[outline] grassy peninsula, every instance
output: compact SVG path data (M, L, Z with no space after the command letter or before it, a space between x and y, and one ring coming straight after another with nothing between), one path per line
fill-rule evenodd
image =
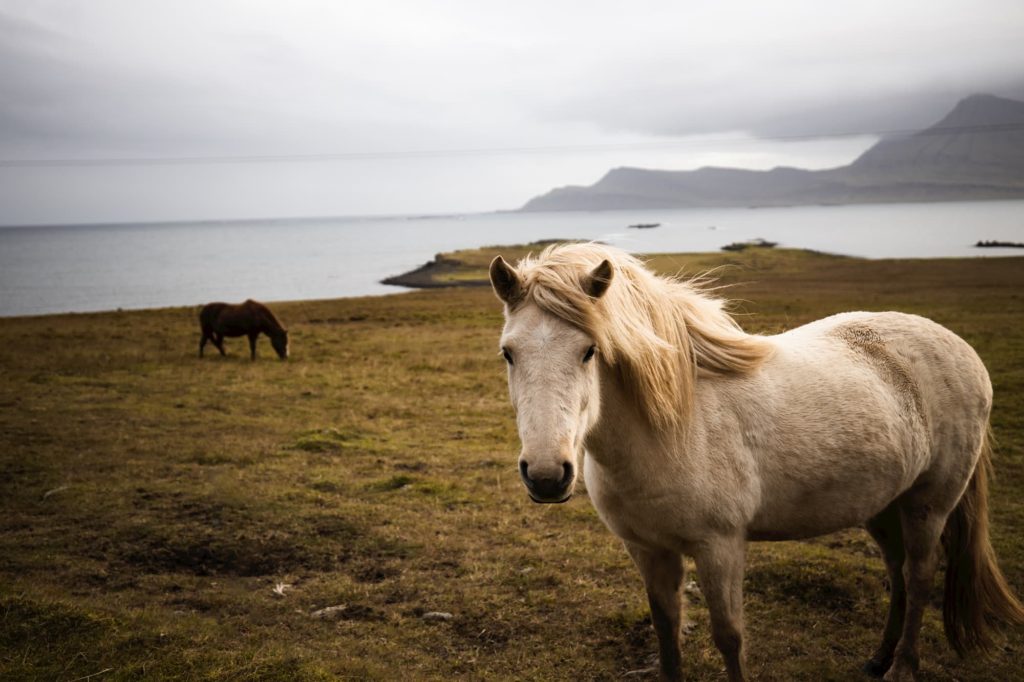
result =
M243 340L228 341L229 357L197 360L198 326L193 308L3 319L0 332L0 679L98 680L557 679L613 680L651 663L657 650L640 579L616 539L605 530L583 494L564 506L530 504L515 472L518 442L497 347L501 308L485 285L370 298L296 302L271 306L291 331L293 359L280 363L262 338L258 362L249 362ZM660 272L696 272L714 267L747 330L771 334L838 311L895 309L927 315L959 333L977 348L992 374L996 394L993 423L998 442L992 514L994 540L1004 571L1019 593L1024 587L1024 258L865 261L799 251L750 249L736 254L656 255L649 260ZM807 542L752 545L745 586L751 673L760 680L854 680L881 633L886 599L884 570L870 539L860 530ZM921 681L1019 679L1022 633L1013 633L992 661L958 661L943 642L939 612L931 610L923 629ZM722 679L720 657L709 639L706 610L696 594L689 609L695 624L684 644L685 670L695 680ZM537 247L498 247L448 255L450 280L481 282L490 257L499 252L511 259Z

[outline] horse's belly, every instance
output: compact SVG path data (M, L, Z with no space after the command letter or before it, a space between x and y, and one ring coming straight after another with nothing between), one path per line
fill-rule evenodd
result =
M217 330L222 336L230 338L238 337L247 335L254 330L252 325L247 325L235 322L230 323L221 323L217 329Z
M887 506L888 502L881 499L876 499L867 504L862 501L851 504L848 499L826 499L822 500L809 500L800 506L788 509L776 509L769 515L758 515L747 529L747 537L751 540L793 540L819 536L848 528L860 526Z
M877 475L871 477L859 476L849 471L847 476L825 476L815 481L788 481L784 484L777 484L762 496L762 503L748 526L748 537L755 540L792 539L811 537L861 525L884 509L909 486L913 476L906 474L902 467L889 466L888 472L880 466Z

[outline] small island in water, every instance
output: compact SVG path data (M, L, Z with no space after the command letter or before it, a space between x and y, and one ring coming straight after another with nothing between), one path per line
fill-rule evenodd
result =
M763 238L756 238L751 240L739 242L734 242L721 247L723 251L739 252L751 248L755 248L768 249L776 247L779 243L766 240Z
M978 248L1024 248L1024 243L1020 242L1015 242L992 240L979 240L974 246Z

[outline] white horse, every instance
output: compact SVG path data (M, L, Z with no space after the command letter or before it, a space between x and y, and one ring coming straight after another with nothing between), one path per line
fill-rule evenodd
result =
M864 669L887 680L912 680L918 664L918 632L937 566L940 539L947 556L944 616L947 639L957 651L992 648L995 625L1024 623L1024 611L998 568L988 535L987 478L991 469L987 430L993 392L985 367L968 344L943 327L920 317L891 312L839 314L776 336L750 336L697 284L656 276L628 253L595 244L554 246L512 268L499 255L489 267L492 286L505 305L506 322L501 340L522 448L518 468L532 500L563 503L571 496L582 464L587 491L604 523L622 540L644 579L658 640L661 679L681 679L680 630L684 554L694 558L711 618L712 634L732 681L744 680L742 585L747 541L805 538L863 524L880 546L891 581L891 602L882 642Z

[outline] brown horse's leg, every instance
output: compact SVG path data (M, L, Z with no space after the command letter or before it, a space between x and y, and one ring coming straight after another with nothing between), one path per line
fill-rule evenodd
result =
M875 677L882 677L892 664L894 653L902 631L906 607L906 594L903 570L905 555L902 529L898 510L892 505L866 523L866 528L879 546L887 569L890 586L890 601L888 614L882 640L877 650L863 668L866 673Z
M677 553L651 550L626 542L627 548L638 568L644 581L647 592L653 624L659 641L660 679L668 681L682 680L682 673L679 637L684 601L680 591L685 574L681 556Z
M251 354L251 360L255 361L256 357L256 343L258 334L251 334L251 332L248 336Z
M918 638L924 610L928 602L938 562L938 548L942 531L945 524L945 516L937 512L933 505L910 496L900 504L900 514L906 557L903 570L907 593L907 608L901 636L895 650L893 664L883 679L889 682L903 682L913 680L919 663Z
M746 540L741 536L723 536L709 539L701 544L695 554L698 578L709 610L713 641L724 657L729 682L742 682L746 679L744 658L742 585L744 570Z
M223 343L224 338L223 335L215 334L212 338L213 342L222 356L226 356L226 354Z
M201 339L199 345L199 359L203 358L204 348L207 342L208 337L205 331L202 334Z

